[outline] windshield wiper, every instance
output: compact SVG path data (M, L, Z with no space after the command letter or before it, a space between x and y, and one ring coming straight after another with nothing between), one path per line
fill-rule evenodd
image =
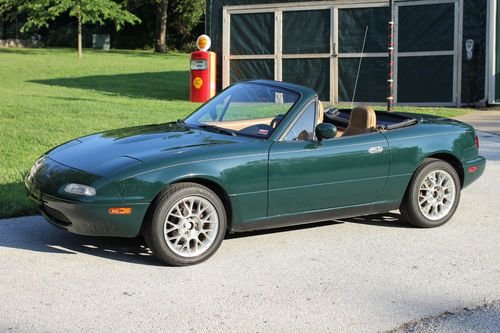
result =
M175 122L177 122L177 124L184 126L186 126L186 124L184 120L180 119L179 119Z
M206 130L218 133L223 134L234 136L237 136L235 132L231 130L220 127L213 125L203 124L199 124L198 127Z

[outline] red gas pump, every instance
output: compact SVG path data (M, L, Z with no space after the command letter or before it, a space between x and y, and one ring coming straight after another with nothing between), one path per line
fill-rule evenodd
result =
M207 51L210 47L211 43L210 38L206 35L202 35L198 38L196 43L200 51L191 52L190 65L190 100L193 102L205 102L215 95L216 91L216 53Z

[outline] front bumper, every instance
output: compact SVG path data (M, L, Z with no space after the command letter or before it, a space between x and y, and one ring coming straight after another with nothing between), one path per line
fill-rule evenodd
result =
M464 176L463 189L469 185L480 177L484 172L486 164L486 160L483 156L478 156L467 160L462 163ZM470 172L469 170L475 166L475 171Z
M100 236L127 237L135 237L139 234L143 219L148 208L148 204L128 204L119 206L129 207L133 209L132 214L128 215L109 215L108 209L117 206L116 204L103 204L83 203L73 202L50 196L31 188L27 180L28 191L28 195L31 200L35 202L40 212L46 219L50 223L55 226L77 234L85 235Z
M114 195L110 189L102 190L107 195L88 198L73 196L65 197L60 190L67 183L82 179L93 179L91 175L79 170L69 168L47 158L38 169L30 174L25 180L29 198L36 204L40 212L51 224L77 234L97 236L134 237L138 235L145 215L149 205L148 203L127 203L118 195ZM109 215L108 208L124 207L132 208L132 213L128 215ZM97 182L104 182L98 178Z
M108 209L117 205L101 204L77 203L63 201L59 199L42 195L42 202L35 200L42 215L46 218L48 222L55 226L77 234L96 236L131 237L135 237L139 234L143 218L148 208L148 204L142 204L122 205L134 209L131 215L109 215Z

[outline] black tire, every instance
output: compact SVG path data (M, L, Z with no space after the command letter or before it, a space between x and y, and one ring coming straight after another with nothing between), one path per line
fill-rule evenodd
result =
M430 158L425 160L417 169L414 174L408 187L400 207L400 211L403 217L412 225L423 228L428 228L437 227L442 225L449 221L456 211L460 198L461 185L459 175L452 165L439 159ZM420 187L426 176L435 171L441 171L439 170L447 172L452 177L455 188L455 197L450 209L446 214L446 215L436 220L430 219L423 214L420 208L419 199Z
M223 204L219 197L212 191L208 188L199 184L185 182L187 183L177 183L170 186L161 194L153 204L149 219L146 223L144 230L144 237L147 245L156 257L169 265L176 266L181 266L192 265L201 263L211 257L217 250L221 244L225 234L227 223L226 212ZM168 213L179 200L193 196L200 197L211 203L215 209L218 217L218 230L214 240L208 248L204 252L199 255L191 257L183 256L176 253L170 248L164 235L164 230Z

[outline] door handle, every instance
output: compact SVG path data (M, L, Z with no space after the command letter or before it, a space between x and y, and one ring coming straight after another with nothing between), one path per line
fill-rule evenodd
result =
M384 152L382 151L384 150L382 146L373 146L375 147L370 147L368 150L369 153L372 154Z

